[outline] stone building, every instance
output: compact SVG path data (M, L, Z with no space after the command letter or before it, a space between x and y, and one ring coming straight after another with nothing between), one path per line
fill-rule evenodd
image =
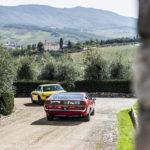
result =
M45 50L48 51L46 50L53 51L58 51L59 49L59 44L45 41L44 46L44 50Z

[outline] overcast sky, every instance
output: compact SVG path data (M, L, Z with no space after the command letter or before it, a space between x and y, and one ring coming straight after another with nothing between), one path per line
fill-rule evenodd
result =
M28 4L39 4L48 5L60 8L64 8L65 7L67 8L79 6L95 8L101 9L108 10L112 11L125 16L136 17L137 17L138 4L137 1L139 0L0 0L0 5L15 6L15 5Z

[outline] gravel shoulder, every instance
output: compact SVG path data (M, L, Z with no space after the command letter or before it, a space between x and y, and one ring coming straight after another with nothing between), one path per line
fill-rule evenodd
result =
M83 119L77 118L55 118L55 120L49 123L46 119L44 110L42 106L34 105L30 103L30 98L15 98L15 112L11 116L5 117L0 118L0 150L61 150L95 150L101 147L101 150L115 150L116 148L118 136L117 119L117 112L124 109L130 108L136 101L135 99L115 98L97 98L96 105L96 112L95 116L92 116L90 122L84 122ZM97 146L99 142L102 145Z

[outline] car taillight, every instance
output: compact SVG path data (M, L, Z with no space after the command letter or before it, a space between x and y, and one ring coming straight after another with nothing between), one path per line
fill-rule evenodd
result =
M84 110L85 108L85 106L79 106L78 109L80 110Z
M62 106L60 105L56 105L55 108L58 109L62 109Z
M82 109L82 106L79 106L79 109Z
M49 109L53 109L53 106L51 105L50 104Z
M46 104L45 103L45 108L48 109L52 109L54 107L52 105Z

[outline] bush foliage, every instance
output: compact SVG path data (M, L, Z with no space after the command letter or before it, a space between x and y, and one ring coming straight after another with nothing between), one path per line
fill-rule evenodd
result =
M10 93L0 93L0 114L4 115L8 115L12 113L14 106L14 96L13 92L8 92Z

